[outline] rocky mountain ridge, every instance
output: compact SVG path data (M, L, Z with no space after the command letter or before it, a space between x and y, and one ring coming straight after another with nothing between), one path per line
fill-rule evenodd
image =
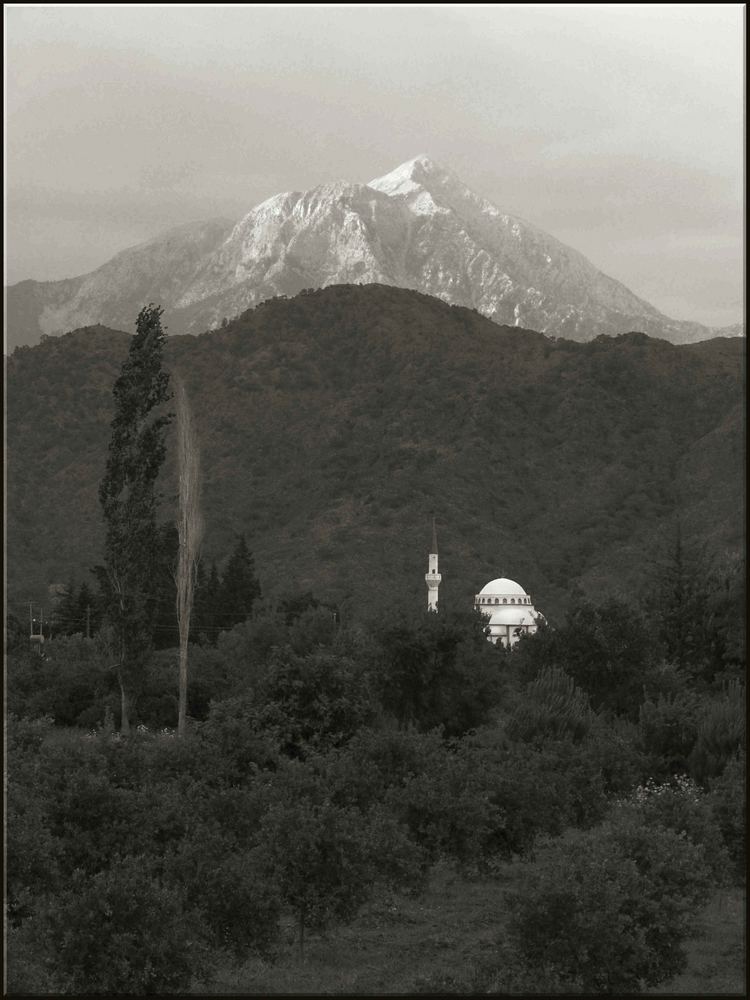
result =
M225 220L188 224L119 254L91 274L55 282L23 281L6 289L8 348L96 323L130 330L141 305L151 300L164 306L170 334L201 333L267 299L336 284L384 284L420 291L452 304L472 308L500 324L521 327L584 342L602 334L611 336L635 330L680 344L736 333L670 319L619 283L601 272L581 254L521 218L505 213L467 188L453 172L420 155L367 185L336 181L306 191L277 194L256 206L234 225Z

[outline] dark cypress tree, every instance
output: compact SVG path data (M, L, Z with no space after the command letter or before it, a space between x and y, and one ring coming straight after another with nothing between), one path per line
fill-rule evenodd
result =
M683 542L681 526L677 524L670 558L661 566L656 591L657 598L655 611L659 637L663 644L667 658L681 669L694 662L699 652L704 611L697 589L698 571L695 560L688 557Z
M103 584L107 616L114 633L114 651L121 694L121 730L125 734L129 733L130 714L144 679L146 660L151 647L155 604L153 560L159 541L156 514L160 498L155 485L165 456L165 433L172 414L158 413L159 408L170 398L168 390L169 375L162 368L164 334L161 324L161 308L150 303L139 315L127 358L113 389L115 411L105 473L98 492L106 526L104 573L99 577Z
M229 629L247 619L251 613L253 604L261 595L260 583L255 575L253 558L247 546L244 535L240 535L223 574L220 591L220 601L217 626L222 629Z
M193 631L212 644L216 642L220 628L218 616L222 597L221 592L221 582L215 560L207 577L202 562L198 564L196 585L195 608Z

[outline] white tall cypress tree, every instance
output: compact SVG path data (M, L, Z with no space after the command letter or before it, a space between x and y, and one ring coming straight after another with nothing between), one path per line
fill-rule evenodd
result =
M177 590L176 604L179 634L179 672L178 735L183 736L186 728L188 663L188 642L200 546L203 534L203 521L200 503L200 457L185 384L175 377L179 491L177 523L179 544L176 580Z

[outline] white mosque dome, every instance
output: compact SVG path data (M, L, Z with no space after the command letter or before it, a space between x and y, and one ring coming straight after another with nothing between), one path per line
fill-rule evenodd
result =
M536 624L536 613L532 606L528 605L519 607L518 605L508 605L493 609L490 614L490 626L499 625L515 625L513 626L526 625L530 626Z
M482 588L479 595L506 596L526 596L526 592L519 584L512 580L505 578L498 578L491 581Z
M484 615L487 621L488 637L493 643L501 643L506 646L513 646L522 635L531 634L537 631L538 624L545 619L535 608L529 595L519 583L501 576L487 583L475 597L474 608Z

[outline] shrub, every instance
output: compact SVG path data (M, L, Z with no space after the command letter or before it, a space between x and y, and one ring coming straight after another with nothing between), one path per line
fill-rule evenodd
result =
M726 876L728 868L728 856L722 844L722 835L713 813L710 799L688 775L677 775L668 783L658 784L651 779L636 788L628 798L617 803L613 813L616 822L627 816L646 826L661 826L687 838L703 852L705 862L715 880L722 881Z
M347 658L326 652L310 653L302 657L287 648L275 651L265 673L256 690L262 724L271 726L282 735L284 752L291 756L305 756L311 749L320 750L342 745L360 728L373 720L375 709L374 700L367 671Z
M494 852L496 831L504 826L504 814L488 792L487 775L475 770L470 755L445 751L440 757L432 758L431 765L420 773L407 775L400 785L390 787L385 796L386 805L408 829L412 840L422 848L426 864L432 864L443 856L463 866L481 864Z
M346 746L313 763L323 769L332 800L342 806L355 806L364 811L383 799L388 789L401 786L411 775L423 773L439 766L445 757L446 749L439 732L420 733L415 730L375 730L364 728L356 733Z
M86 639L79 635L69 637L61 636L45 645L44 656L23 651L9 658L7 673L7 694L9 711L30 718L49 716L60 726L75 726L84 715L87 723L96 715L96 722L104 719L105 703L117 684L100 643L95 639Z
M705 785L712 779L721 774L727 764L745 745L745 687L738 680L732 680L724 687L719 695L708 703L699 719L696 743L690 757L690 772L696 780Z
M380 810L372 810L365 817L357 810L338 807L326 800L320 802L308 797L291 797L272 805L262 821L259 843L252 853L253 864L268 882L276 887L280 897L294 916L298 927L300 951L304 951L304 937L306 929L323 927L332 921L350 918L370 895L376 883L396 872L407 874L414 863L414 849L397 825Z
M408 829L413 840L423 848L430 863L443 856L469 869L491 865L495 859L527 854L540 834L560 834L569 824L588 825L601 819L607 806L600 773L583 748L566 741L548 741L540 748L525 744L493 744L490 734L484 731L426 754L417 767L387 788L382 799Z
M7 915L11 924L18 924L32 912L34 900L39 893L50 891L59 884L62 845L49 829L44 803L25 783L20 783L15 776L8 784L6 800L6 889Z
M698 695L690 690L670 694L661 694L654 700L649 698L641 706L639 716L639 738L641 747L648 758L649 773L660 779L666 779L675 774L682 774L687 771L689 758L698 737L698 719L700 712L700 701Z
M230 950L235 960L241 962L253 951L266 956L272 955L279 933L281 902L275 886L265 878L254 861L251 848L239 846L234 836L201 824L165 858L164 875L168 883L184 886L188 905L202 913L205 929L213 948Z
M217 766L222 768L227 781L245 782L260 769L273 769L277 764L279 757L279 747L282 737L278 730L265 725L261 718L256 700L252 694L248 694L213 703L208 718L200 730L201 740L217 758Z
M520 971L530 980L547 989L554 983L560 991L592 993L638 992L645 986L655 986L680 972L686 962L680 946L693 928L693 912L708 899L712 882L700 848L675 833L660 826L651 827L627 821L618 825L606 824L589 831L570 833L564 840L550 845L529 868L523 888L507 895L511 909L510 940L519 959Z
M721 774L710 781L709 801L736 875L742 876L744 872L746 835L746 756L743 748L730 760Z
M413 725L425 732L442 726L447 736L458 736L487 721L499 700L502 683L498 660L502 654L486 641L484 621L479 615L454 613L437 615L426 612L415 621L402 620L376 630L377 655L375 676L384 710L403 725Z
M631 791L647 772L647 764L643 753L638 746L638 730L635 724L621 717L609 719L596 715L592 722L592 726L584 745L587 758L598 770L601 776L604 793L608 795L622 795Z
M568 740L579 742L587 735L592 723L592 715L587 696L575 684L572 678L559 668L544 668L525 688L520 702L508 722L508 735L513 739L539 743L546 739Z
M113 858L112 868L90 876L76 870L61 891L40 901L35 917L38 939L44 942L42 964L61 992L84 993L171 993L184 991L198 973L204 975L212 960L199 914L185 908L183 892L175 886L167 886L152 876L139 858Z
M524 678L533 679L546 667L557 667L565 671L590 698L593 708L637 719L639 706L643 698L643 688L654 663L656 653L651 635L643 618L635 608L612 598L598 606L581 601L571 609L564 624L555 630L543 629L520 644L521 661L517 667Z

